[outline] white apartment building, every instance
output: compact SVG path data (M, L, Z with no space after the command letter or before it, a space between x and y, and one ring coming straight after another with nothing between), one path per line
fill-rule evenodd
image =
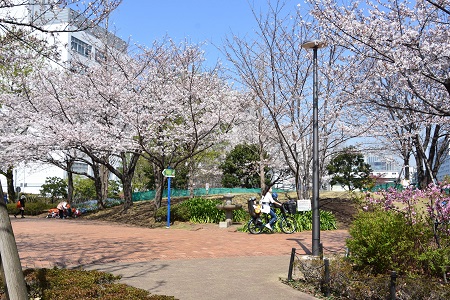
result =
M67 30L65 32L51 33L47 33L39 31L35 31L36 36L46 41L51 45L56 45L60 60L51 62L55 68L64 67L70 68L72 60L76 60L87 66L94 63L101 63L105 56L104 51L105 44L120 52L126 52L128 44L113 34L98 26L82 31L76 31L77 27L76 24L85 24L90 21L72 9L68 8L61 9L52 4L59 2L55 0L29 0L27 5L25 0L17 0L18 5L11 8L0 8L0 17L14 18L21 23L28 23L33 22L46 30L53 31ZM67 172L53 165L40 163L30 163L17 165L13 172L16 189L24 193L39 194L42 184L44 184L47 177L54 177L67 178ZM74 166L77 170L91 172L87 164L78 163ZM0 174L3 191L6 192L6 178Z

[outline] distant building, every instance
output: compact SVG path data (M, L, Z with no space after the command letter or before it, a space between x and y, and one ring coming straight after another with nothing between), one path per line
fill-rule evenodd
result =
M50 33L35 31L36 36L48 42L50 46L55 45L59 56L59 61L51 63L55 68L64 67L71 67L71 63L75 60L86 66L97 63L101 63L105 56L104 48L105 44L119 52L126 52L127 48L127 43L118 37L104 29L98 26L82 31L77 31L76 23L83 26L90 21L72 9L68 8L62 9L58 7L56 0L29 0L28 2L23 0L17 0L18 5L8 8L0 8L0 17L7 15L16 19L24 23L31 20L46 30L66 30L66 32ZM67 172L53 165L38 163L30 163L16 166L14 172L14 181L16 188L20 188L20 192L38 194L47 177L54 177L67 178ZM89 166L84 163L76 163L74 168L92 173ZM6 192L6 178L0 174L0 178L4 192Z
M376 184L384 184L403 183L404 175L404 171L397 161L391 157L367 156L364 157L366 163L370 164L373 171L371 175L375 177L377 182Z
M443 158L443 161L441 165L437 174L436 178L438 182L442 182L443 181L445 176L450 176L450 147L448 148Z

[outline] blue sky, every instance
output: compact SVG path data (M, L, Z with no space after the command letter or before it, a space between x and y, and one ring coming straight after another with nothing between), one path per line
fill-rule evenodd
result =
M213 45L221 45L224 38L233 34L241 36L252 36L256 26L256 22L250 8L249 2L258 10L267 11L267 0L148 0L125 0L112 15L110 19L110 30L115 31L116 35L125 40L131 39L131 41L140 44L150 46L154 40L162 39L166 34L175 41L181 41L185 39L193 43L209 42L209 46L203 47L208 59L215 60L220 56ZM288 6L295 10L296 4L304 0L287 0ZM276 0L270 2L276 4Z

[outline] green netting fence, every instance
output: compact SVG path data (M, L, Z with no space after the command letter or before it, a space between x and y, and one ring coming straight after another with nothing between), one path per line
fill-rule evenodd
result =
M403 190L403 186L401 184L397 184L395 183L391 182L389 183L379 184L374 186L374 187L370 189L371 192L375 192L383 190L388 190L389 188L393 188L398 190L401 191Z
M258 188L253 189L239 188L211 188L207 190L204 188L198 188L194 190L194 196L217 195L221 195L230 193L231 194L237 194L244 193L257 194L262 191ZM142 192L137 192L133 193L132 198L133 201L153 200L156 192L153 190ZM178 197L189 196L190 194L189 190L175 189L171 189L171 197ZM163 197L167 197L167 190L164 190Z

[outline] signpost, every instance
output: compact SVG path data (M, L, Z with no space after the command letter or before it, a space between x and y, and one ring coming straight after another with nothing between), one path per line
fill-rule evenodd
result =
M169 166L168 168L163 170L162 172L163 176L168 178L168 199L167 218L167 228L170 228L170 197L171 179L173 177L175 177L175 169L171 169Z
M297 211L311 211L311 202L310 200L300 199L302 200L297 200Z

